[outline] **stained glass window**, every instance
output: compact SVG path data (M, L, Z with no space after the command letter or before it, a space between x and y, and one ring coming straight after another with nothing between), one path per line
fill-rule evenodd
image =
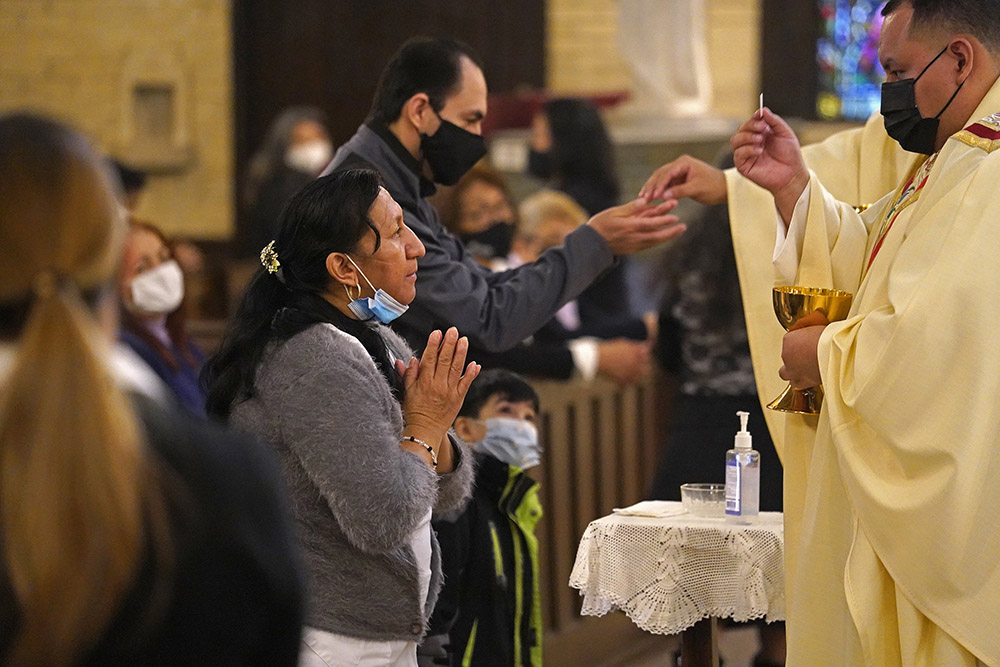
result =
M820 118L830 120L863 120L879 108L881 84L885 76L877 57L878 36L882 23L881 9L885 0L818 0L822 24L820 37L817 44L817 56L819 75L819 90L817 98L817 113Z

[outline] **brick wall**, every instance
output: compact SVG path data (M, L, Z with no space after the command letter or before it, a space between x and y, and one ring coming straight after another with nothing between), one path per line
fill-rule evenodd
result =
M150 170L150 186L138 214L164 227L168 232L206 239L228 238L233 226L231 2L223 0L1 0L0 11L0 110L30 107L61 118L87 132L100 147ZM561 93L574 93L631 89L631 73L617 50L617 8L615 0L546 0L548 88ZM713 85L713 114L741 119L755 108L758 89L759 0L706 0L710 66Z
M616 0L547 0L547 85L551 90L566 94L630 89L632 85L631 73L626 62L619 54L616 47L618 35L618 10ZM706 0L709 56L713 93L712 111L718 116L740 118L750 114L756 106L759 89L758 53L760 0Z
M137 214L172 233L207 239L228 238L232 228L232 99L230 1L221 0L1 0L0 9L0 111L28 107L65 120L87 133L101 148L150 170L149 188Z
M617 50L616 44L618 33L618 11L615 0L547 0L546 29L547 45L546 54L547 88L559 93L583 93L601 91L626 90L631 88L631 76L627 63Z

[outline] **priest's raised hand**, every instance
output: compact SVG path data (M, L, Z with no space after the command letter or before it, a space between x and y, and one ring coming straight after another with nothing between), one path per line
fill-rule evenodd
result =
M809 181L809 174L803 159L799 142L793 131L783 119L765 107L741 125L729 142L734 154L735 165L740 174L772 193L779 212L787 226L797 201Z

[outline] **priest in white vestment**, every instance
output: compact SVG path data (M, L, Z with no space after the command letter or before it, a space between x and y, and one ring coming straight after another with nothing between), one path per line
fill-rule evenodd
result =
M886 129L915 159L892 190L859 215L850 204L837 201L807 169L794 135L782 120L766 109L743 125L732 141L739 173L772 193L779 216L777 243L743 238L759 253L773 254L777 283L832 287L856 294L847 320L803 329L784 335L781 376L799 388L822 383L827 394L813 439L788 433L782 442L786 484L799 471L798 506L789 506L786 489L786 519L796 526L786 537L792 558L788 572L788 665L1000 665L1000 389L1000 347L994 339L994 323L1000 319L1000 152L1000 34L989 20L1000 8L996 0L890 0L880 42L880 58L888 75L883 95ZM760 328L775 315L755 308L746 314ZM644 194L660 194L655 183Z

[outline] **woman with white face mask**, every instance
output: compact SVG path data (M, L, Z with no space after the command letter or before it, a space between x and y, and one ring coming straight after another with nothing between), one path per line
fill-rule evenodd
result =
M242 235L244 255L255 257L262 247L277 236L280 214L288 200L304 185L318 176L332 159L334 150L324 114L314 107L291 107L282 111L271 124L261 144L248 164L241 200L247 225Z
M199 375L204 362L204 354L187 336L184 303L184 275L162 233L149 223L133 222L126 238L118 282L121 310L120 339L141 357L161 378L172 391L180 405L195 414L204 415L205 395L200 385Z

